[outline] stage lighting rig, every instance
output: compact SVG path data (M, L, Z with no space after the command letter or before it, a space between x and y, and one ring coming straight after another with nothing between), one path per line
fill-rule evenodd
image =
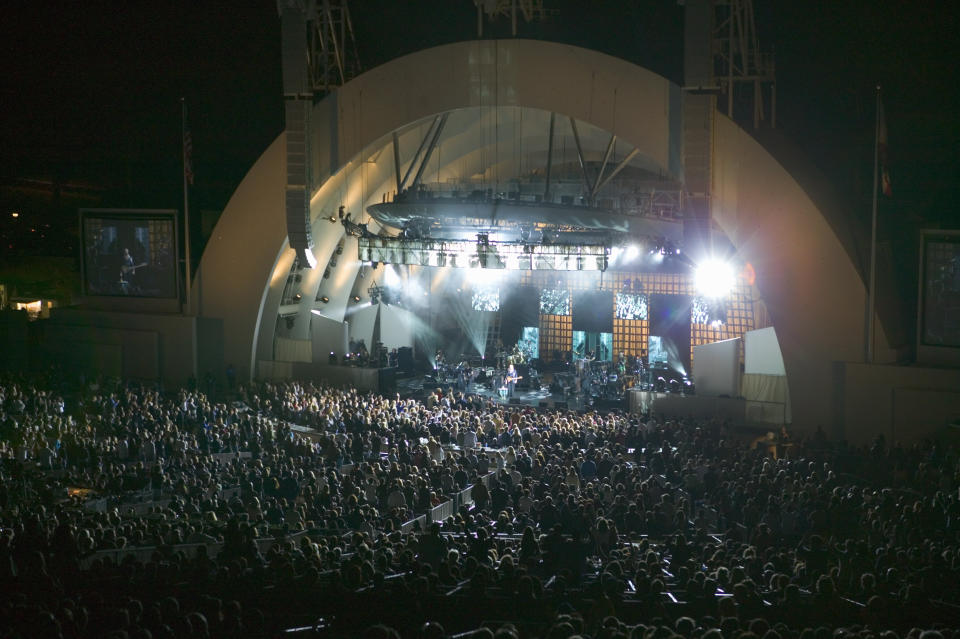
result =
M697 265L694 277L696 290L701 295L707 298L724 298L730 294L736 283L736 274L732 263L713 258Z

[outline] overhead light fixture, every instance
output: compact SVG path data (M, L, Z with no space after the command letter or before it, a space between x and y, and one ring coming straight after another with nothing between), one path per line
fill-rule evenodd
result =
M323 303L328 303L329 301L329 297L325 295L321 297L320 300Z
M359 295L354 295L352 298L354 302L360 302L361 298Z
M735 286L736 276L733 266L729 263L712 258L696 266L694 279L697 292L708 298L721 298L727 296Z

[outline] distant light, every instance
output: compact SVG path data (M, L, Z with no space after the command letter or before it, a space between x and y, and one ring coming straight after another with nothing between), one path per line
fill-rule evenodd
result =
M10 217L17 218L21 215L20 214L19 212L12 212Z
M695 285L697 292L706 297L713 298L719 298L727 296L735 286L736 280L735 270L731 264L715 259L711 259L697 266L695 274Z

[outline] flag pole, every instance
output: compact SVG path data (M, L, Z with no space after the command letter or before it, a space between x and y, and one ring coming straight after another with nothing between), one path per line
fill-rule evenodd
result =
M874 362L876 287L876 254L877 232L878 196L879 145L881 109L880 95L881 87L877 84L876 91L875 143L874 148L872 205L869 278L867 302L866 363L870 364Z
M181 97L182 126L181 135L182 146L184 217L184 221L185 291L186 296L185 305L185 313L189 315L191 311L191 300L192 296L191 283L191 262L189 208L188 183L188 161L186 143L187 128L185 99Z

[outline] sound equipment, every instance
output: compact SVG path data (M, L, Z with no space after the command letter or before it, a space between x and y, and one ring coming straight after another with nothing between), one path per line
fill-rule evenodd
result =
M381 368L378 372L378 389L380 393L391 392L396 390L396 376L397 368Z
M414 364L413 351L412 347L405 346L398 349L398 367L401 372L408 373L412 373L414 370Z

